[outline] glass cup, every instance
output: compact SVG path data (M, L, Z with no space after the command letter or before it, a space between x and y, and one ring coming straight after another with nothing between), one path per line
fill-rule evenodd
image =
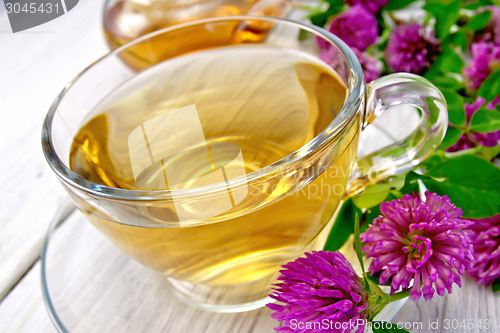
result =
M269 301L267 297L281 265L300 256L306 251L321 249L337 208L343 199L361 192L366 186L412 168L430 154L441 142L447 127L446 103L438 89L422 77L405 73L389 75L365 85L361 67L355 55L341 40L324 29L280 18L248 16L236 16L201 20L172 27L147 35L108 54L86 69L62 91L49 110L42 130L42 147L48 162L77 206L93 225L129 256L166 276L181 299L194 305L215 311L237 312L257 308ZM397 106L414 108L419 116L418 126L405 140L361 158L356 158L359 133L384 111ZM74 137L87 122L104 110L109 113L107 118L93 118L101 127L95 136L108 136L104 146L93 146L87 134L79 147L90 147L87 156L96 173L84 177L70 169L70 158L74 158ZM330 46L336 59L334 71L319 60L318 37ZM160 41L165 44L160 52L143 52L140 67L122 61L135 51L154 47ZM103 173L102 165L111 157L114 174ZM281 56L259 62L267 51ZM130 186L119 183L128 178ZM178 103L178 96L189 97Z

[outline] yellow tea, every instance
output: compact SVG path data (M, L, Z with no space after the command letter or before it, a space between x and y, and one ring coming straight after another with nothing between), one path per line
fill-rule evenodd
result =
M288 0L192 0L188 1L182 0L127 0L113 2L111 6L106 8L103 21L105 38L110 48L114 49L154 31L191 21L214 17L241 15L260 15L281 16L290 4ZM227 22L216 27L212 25L193 27L176 39L169 35L169 39L155 38L146 43L135 46L122 55L123 59L134 68L143 68L165 59L165 55L171 50L173 44L181 49L188 40L190 44L197 44L198 48L215 46L219 43L228 44L235 37L236 22ZM263 32L259 31L258 35Z
M246 292L249 299L262 292L262 284L269 284L278 271L280 265L294 258L298 253L323 246L311 242L323 229L334 213L344 192L356 152L358 128L354 125L336 145L333 151L324 151L302 171L289 170L267 182L257 181L251 174L284 158L315 138L339 114L348 90L334 70L309 54L295 50L259 45L238 45L205 50L170 59L145 70L118 88L93 111L74 138L70 155L71 170L96 183L122 189L164 191L174 195L175 191L207 185L206 176L222 169L227 184L231 184L232 175L249 177L244 189L231 188L229 201L215 193L202 193L209 204L197 205L196 197L176 199L168 196L162 201L131 202L117 199L113 207L88 203L73 193L74 198L96 227L112 239L114 243L138 261L179 281L216 286L248 285ZM189 113L199 119L183 117ZM258 288L254 281L264 281ZM124 222L118 215L128 217Z

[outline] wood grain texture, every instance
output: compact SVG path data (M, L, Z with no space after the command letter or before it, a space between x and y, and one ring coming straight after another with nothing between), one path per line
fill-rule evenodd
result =
M251 333L270 332L277 322L270 318L270 310L266 308L238 314L213 313L193 308L180 301L174 296L169 284L163 275L151 271L128 258L106 240L85 220L80 212L76 212L54 232L48 248L47 275L50 298L62 322L70 332L208 332L212 333L229 332ZM0 305L0 332L50 332L54 329L47 324L48 319L40 294L40 267L39 262Z
M38 261L33 267L7 296L0 304L0 332L7 333L31 333L35 332L46 333L53 333L57 331L51 322L42 299L40 285L40 264Z
M478 285L472 278L465 277L461 288L455 285L451 294L447 294L443 297L436 296L428 302L422 299L416 302L408 301L398 314L394 317L393 322L412 323L422 323L422 329L412 329L411 332L451 332L464 333L489 332L493 333L500 332L500 294L494 294L489 286Z
M270 311L265 308L240 314L221 314L198 310L187 305L177 299L163 276L147 269L125 256L105 239L80 214L76 212L52 234L48 249L47 274L50 295L59 316L70 332L133 332L260 333L271 332L278 323L270 318ZM489 287L480 286L470 279L465 279L463 288L454 288L453 293L444 297L435 297L429 301L407 302L391 322L412 325L422 325L422 329L411 329L410 332L499 332L500 298L492 293ZM40 266L38 262L33 268L0 305L0 332L54 332L40 295ZM453 319L458 320L455 325L460 325L463 321L475 323L473 329L463 328L452 329ZM491 328L485 329L487 319ZM446 329L447 319L450 328ZM428 326L437 322L437 326Z
M100 25L102 1L80 1L75 9L55 20L32 30L15 34L9 33L6 12L0 10L0 116L2 126L0 137L0 298L0 332L55 332L43 303L40 288L40 264L37 260L44 236L64 192L42 156L40 144L40 130L43 119L50 105L63 86L83 68L106 51ZM241 314L218 314L194 309L177 300L167 286L163 276L148 271L119 253L107 242L93 242L95 231L88 224L85 232L78 228L79 215L74 215L56 231L51 242L52 260L49 267L50 284L60 288L53 296L61 316L72 332L147 332L253 333L270 332L277 323L269 317L270 310L262 309ZM423 328L411 332L500 332L497 321L500 316L500 296L492 294L489 287L479 286L468 278L461 289L456 288L451 295L429 301L407 302L393 322L422 322ZM474 328L445 329L445 322L455 320L473 320ZM428 323L439 321L437 329L429 328ZM484 329L486 319L490 320L491 329ZM60 266L69 260L73 264ZM101 320L106 326L96 326ZM478 327L481 319L483 328ZM117 303L110 305L110 299Z
M0 301L33 264L39 256L42 240L64 192L44 159L40 142L42 122L52 102L62 89L78 72L100 56L107 50L100 28L101 1L81 1L75 9L55 20L27 31L14 34L8 31L7 17L4 11L0 11L0 48L0 115L1 119L0 144Z

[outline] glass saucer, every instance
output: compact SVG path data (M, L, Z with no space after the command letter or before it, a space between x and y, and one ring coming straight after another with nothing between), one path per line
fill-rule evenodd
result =
M79 211L74 208L72 212L62 225L57 227L56 218L48 233L41 258L42 268L41 280L43 298L52 321L58 332L118 332L122 333L135 332L196 332L218 333L233 332L253 332L257 333L270 332L280 323L270 318L271 311L267 307L242 313L214 313L191 307L178 299L168 281L163 275L142 266L119 251L92 226ZM406 300L389 304L377 317L377 320L390 320L399 310ZM68 213L68 208L60 208L64 212Z
M41 258L42 270L41 278L43 298L53 323L59 332L116 332L125 333L132 332L223 333L270 332L280 323L270 318L271 310L265 307L260 309L241 313L214 313L191 307L177 298L168 280L161 274L144 267L131 259L116 248L89 223L84 216L67 199L68 203L62 205L48 232ZM362 156L371 152L378 148L402 140L415 126L416 118L411 110L398 109L397 112L387 112L378 119L360 135L358 154ZM407 300L405 299L386 306L377 316L377 320L391 320ZM355 267L357 260L351 246L346 244L341 251ZM68 216L60 227L57 222ZM392 124L390 131L385 130L388 124Z
M57 228L53 223L48 233L41 258L42 266L42 292L44 301L52 321L57 330L61 332L121 332L206 332L210 333L239 332L271 332L279 323L270 318L271 311L265 307L260 309L243 313L213 313L194 308L180 301L175 295L167 279L161 274L142 266L119 251L92 226L79 211L74 210L62 225Z

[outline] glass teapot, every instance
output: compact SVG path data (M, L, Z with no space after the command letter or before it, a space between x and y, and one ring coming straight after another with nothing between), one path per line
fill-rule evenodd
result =
M110 48L115 49L137 38L154 31L170 26L199 19L211 17L239 15L257 15L284 16L290 6L291 0L107 0L104 7L103 24L105 37Z

